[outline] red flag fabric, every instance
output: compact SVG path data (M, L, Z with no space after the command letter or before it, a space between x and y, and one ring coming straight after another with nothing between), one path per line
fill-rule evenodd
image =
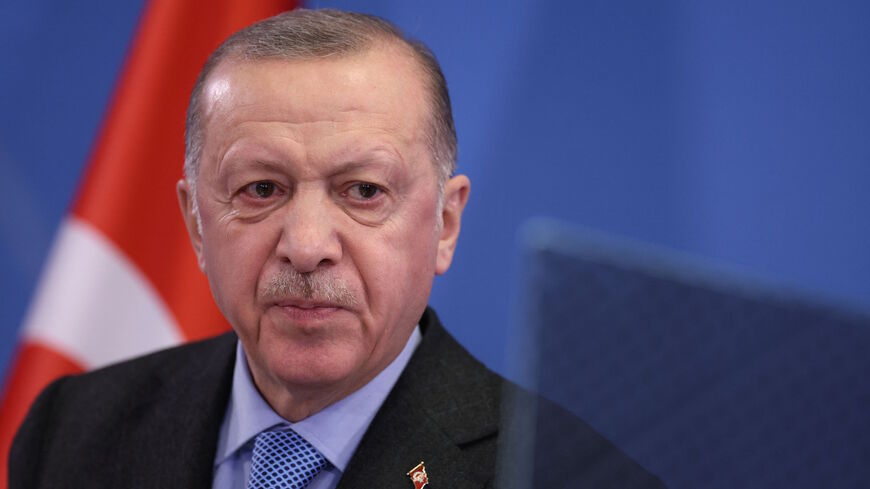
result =
M147 3L71 213L62 224L25 321L20 344L11 365L0 406L0 489L7 486L7 460L12 438L37 393L56 377L97 367L163 347L223 332L229 327L213 302L205 277L199 272L178 208L174 184L182 174L184 121L188 98L197 74L209 53L231 33L255 21L297 6L289 0L152 0Z
M428 475L425 468L423 460L419 464L412 469L407 474L411 479L414 485L414 489L421 489L425 488L428 484Z

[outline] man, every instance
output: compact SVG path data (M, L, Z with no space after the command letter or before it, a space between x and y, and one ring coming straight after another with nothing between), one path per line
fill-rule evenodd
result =
M273 487L350 488L483 487L496 485L497 448L510 442L509 427L523 425L500 414L509 399L523 405L533 399L485 369L451 339L427 305L434 276L446 272L451 262L470 185L466 176L455 175L456 139L445 81L435 58L424 46L405 40L393 26L375 17L338 12L297 10L258 23L229 38L208 60L192 93L186 133L185 177L176 185L182 212L198 260L220 309L233 326L234 334L152 355L53 384L39 398L17 436L10 458L10 487L268 487L282 476L289 480ZM602 487L657 486L658 481L578 420L566 416L548 404L540 404L539 414L562 416L569 464L556 465L533 454L535 473L573 476L547 484L601 483Z

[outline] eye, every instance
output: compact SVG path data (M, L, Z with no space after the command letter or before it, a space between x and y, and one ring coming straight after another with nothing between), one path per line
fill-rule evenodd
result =
M260 181L249 185L243 190L248 194L253 197L264 199L271 197L276 192L276 186L274 183L266 181Z
M382 192L381 188L374 184L365 182L356 184L349 187L348 192L352 198L363 200L370 200L376 197L380 193Z
M389 181L383 185L365 181L351 180L343 184L342 190L337 194L338 200L337 202L349 216L361 224L371 226L378 225L386 220L395 209L396 200L395 189Z

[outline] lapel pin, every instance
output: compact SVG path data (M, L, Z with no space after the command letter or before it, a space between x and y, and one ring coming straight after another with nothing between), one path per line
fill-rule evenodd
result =
M407 474L411 479L414 485L415 489L422 489L429 483L423 460L418 465L411 469Z

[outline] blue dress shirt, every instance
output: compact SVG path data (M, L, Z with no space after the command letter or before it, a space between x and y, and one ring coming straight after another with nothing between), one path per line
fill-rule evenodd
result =
M312 481L307 489L334 489L357 447L364 433L404 369L422 338L419 326L414 329L403 350L388 366L367 384L347 397L296 423L289 422L278 415L262 397L253 382L241 343L237 344L237 350L230 400L220 429L214 467L213 489L237 489L245 487L249 476L254 439L261 431L274 427L289 427L303 437L323 455L329 463Z

